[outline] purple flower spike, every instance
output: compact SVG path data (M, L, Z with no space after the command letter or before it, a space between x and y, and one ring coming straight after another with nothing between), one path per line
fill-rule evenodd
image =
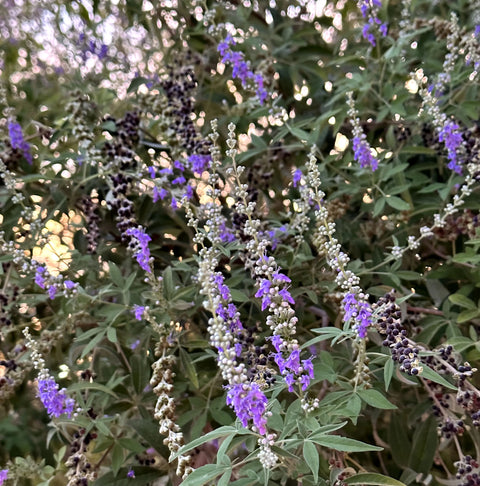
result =
M148 242L151 241L151 237L145 233L142 229L138 228L129 228L126 233L126 234L131 236L135 238L137 245L135 252L135 256L140 267L147 272L151 273L150 262L150 252L148 246Z
M292 179L293 183L293 187L297 187L301 180L302 176L302 172L300 169L296 169L293 174L293 178Z
M39 266L36 270L35 279L35 283L43 289L45 289L45 276L44 276L46 271L45 267Z
M145 306L135 305L133 311L136 319L140 321L142 319L145 312Z
M266 433L266 421L265 413L268 400L256 383L239 383L230 387L228 391L226 403L233 408L243 427L247 427L250 420L252 420L254 425L262 436Z
M24 157L31 166L33 162L32 156L30 152L30 144L24 140L24 138L21 126L18 123L10 121L8 124L8 128L10 140L11 145L13 149L17 149L22 151Z
M48 413L52 417L58 417L63 414L66 414L70 417L73 411L74 405L74 400L67 397L65 389L59 390L58 385L52 377L46 377L48 378L38 380L38 395Z
M455 171L456 173L461 174L462 172L462 168L459 164L458 155L458 148L462 145L463 141L462 135L459 131L459 125L449 120L439 132L439 141L444 143L446 150L447 148L449 161L448 168Z
M378 168L378 160L372 155L370 146L364 136L355 136L352 141L353 145L354 155L354 159L359 163L362 168L370 167L373 172Z
M232 64L232 77L240 79L241 83L244 88L253 86L260 104L264 103L268 96L268 93L264 87L264 80L261 74L255 74L250 68L249 62L245 61L243 52L234 51L230 48L235 44L231 35L227 35L224 41L220 42L217 49L221 56L221 62L225 64Z

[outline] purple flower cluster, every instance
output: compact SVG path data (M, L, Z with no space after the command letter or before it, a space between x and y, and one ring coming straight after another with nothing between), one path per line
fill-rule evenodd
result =
M305 391L314 377L312 363L310 359L300 361L300 351L297 341L283 336L284 330L280 328L274 328L274 335L270 338L276 351L273 356L281 374L284 376L289 391L293 393L293 387L295 383L299 383ZM268 309L274 315L273 319L278 319L284 321L288 321L291 325L295 324L297 319L291 306L295 304L295 301L286 287L291 282L290 278L280 272L278 267L269 277L257 280L258 289L255 295L258 298L262 298L262 310ZM271 263L274 259L265 257L260 260L266 264ZM273 316L269 316L270 321Z
M265 415L268 400L264 394L260 389L257 383L240 383L230 386L227 393L226 403L233 408L243 427L247 427L250 419L252 419L254 425L262 436L266 433L266 424L267 420Z
M211 165L212 158L210 154L205 155L193 154L188 157L188 161L191 169L193 173L201 174L209 169Z
M382 5L380 0L358 0L358 6L363 16L367 21L362 30L362 35L372 46L376 46L376 39L373 32L377 29L384 38L387 34L387 24L382 22L378 17L378 12Z
M34 280L37 285L43 289L46 289L50 299L53 300L56 296L58 292L61 288L61 281L55 281L48 271L44 266L38 265L35 271L35 278ZM67 279L63 281L63 289L67 292L73 290L77 285L72 281Z
M94 38L87 41L86 35L82 32L79 37L79 44L81 45L82 53L82 58L85 62L87 58L87 53L95 55L101 60L105 59L108 54L108 47L106 44L97 42Z
M229 33L224 40L220 42L217 49L222 57L221 62L225 64L232 64L232 75L234 79L236 78L240 79L241 83L244 88L247 88L253 85L260 103L263 104L267 98L268 93L264 87L264 81L261 74L255 74L250 68L249 62L245 61L243 53L238 51L234 51L230 48L236 44L232 36Z
M135 304L133 310L136 320L142 320L143 316L145 312L145 306L142 306Z
M151 237L144 232L140 227L135 228L131 228L127 229L126 234L132 237L133 249L135 258L142 269L149 273L153 272L150 266L150 252L148 246L149 241L151 241Z
M293 174L292 180L293 184L293 188L294 186L296 188L299 184L301 180L302 176L302 172L300 169L296 169Z
M285 376L285 381L288 387L289 392L293 392L293 386L297 381L301 384L303 392L307 389L314 376L313 364L311 359L300 360L300 350L295 348L287 359L284 358L282 351L285 347L282 337L278 335L274 335L270 339L276 351L274 355L275 361L279 367L280 373Z
M73 399L67 397L65 389L60 390L58 385L53 378L48 376L47 378L38 378L38 385L39 397L47 411L48 414L52 417L58 417L63 414L67 414L70 418L75 404Z
M459 174L462 174L462 168L458 159L458 150L461 146L463 142L463 138L461 132L459 132L459 125L452 121L448 121L439 131L439 141L444 143L448 153L448 160L449 158L448 168Z
M260 283L259 287L255 295L258 298L262 297L262 311L275 302L275 304L280 303L284 301L288 303L293 305L295 302L290 293L286 288L282 288L277 290L272 289L273 280L266 279L262 279ZM283 282L289 283L292 281L286 275L282 274L277 271L272 275L276 282L276 283Z
M353 328L359 338L364 339L366 336L368 328L372 323L372 313L370 307L367 302L362 301L358 301L356 295L352 293L347 293L342 302L345 313L343 321L346 322L353 318L355 322Z
M22 151L24 157L31 166L33 162L32 156L30 152L30 143L26 142L23 136L22 127L17 123L9 120L8 127L10 142L13 149L17 149Z
M154 203L169 198L171 199L171 205L172 209L176 209L179 207L178 200L184 197L190 199L193 197L194 191L193 187L189 184L187 184L187 180L184 174L186 167L178 160L173 162L173 167L169 167L158 170L152 166L148 168L150 177L154 180L155 184L152 197ZM166 187L164 186L170 187L170 192Z
M363 133L353 137L352 142L354 153L354 159L359 163L362 168L370 167L373 172L378 168L378 160L373 156L371 152L371 148L366 139L366 137Z
M4 470L0 470L0 486L2 486L4 482L4 481L8 479L8 469L2 469Z

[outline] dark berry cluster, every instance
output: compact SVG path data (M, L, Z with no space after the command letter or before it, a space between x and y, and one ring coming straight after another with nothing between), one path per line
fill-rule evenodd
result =
M468 209L458 216L451 215L446 218L444 226L434 228L434 233L438 239L446 241L455 241L460 235L465 235L471 238L475 237L477 227L480 226L480 218L469 209Z
M65 463L69 470L67 473L68 480L69 478L68 486L88 486L88 482L94 480L96 475L91 465L88 461L85 455L86 450L91 441L97 438L97 434L93 432L87 432L83 428L73 434L73 440L71 444L69 457Z
M459 480L458 486L480 486L480 481L479 466L478 462L469 455L460 460L456 462L455 465L457 468L456 479Z
M23 159L23 152L21 148L16 147L12 147L10 140L6 139L4 142L5 148L0 154L0 160L4 162L5 166L8 170L13 170L17 167L19 162ZM4 185L4 181L3 178L0 178L0 185Z
M173 130L181 147L185 149L189 154L205 155L209 155L210 142L199 135L196 129L192 116L195 112L194 101L194 95L197 85L197 81L193 65L195 61L190 53L186 53L183 58L173 66L169 67L167 75L160 83L167 97L167 106L164 113L170 120L170 124L169 128Z
M86 229L87 249L87 253L92 254L96 253L98 238L99 240L100 233L98 224L100 220L100 218L96 212L98 205L94 202L93 202L91 197L84 196L81 201L80 206L84 216Z
M115 125L117 131L112 134L116 136L113 141L109 141L104 144L104 151L108 158L115 162L115 168L122 170L126 170L131 168L135 168L136 164L135 153L134 149L139 141L139 133L140 117L137 112L127 112L123 118L119 120L109 116L104 119L107 121L112 121Z
M390 292L378 300L377 306L380 310L378 316L378 324L379 332L386 336L382 344L391 349L392 359L400 364L400 370L405 372L410 375L418 375L422 369L418 355L419 349L407 337L407 332L402 324L400 308L396 304L396 299L394 293Z
M394 127L394 134L398 141L399 142L404 142L410 138L411 134L411 130L408 126L400 125Z
M267 346L263 345L261 346L255 345L255 337L259 330L257 327L252 327L242 331L242 332L237 335L238 342L241 346L242 350L242 354L238 359L238 361L245 364L247 368L247 376L252 381L263 384L268 387L274 384L275 380L272 371L268 366L268 362L274 362L274 357L268 353Z
M10 326L12 324L10 308L12 303L16 301L19 295L19 286L14 286L10 288L8 287L4 290L0 290L0 327L6 326Z
M150 466L155 464L155 458L153 458L147 455L137 455L139 454L135 455L135 459L137 460L140 465L145 466Z

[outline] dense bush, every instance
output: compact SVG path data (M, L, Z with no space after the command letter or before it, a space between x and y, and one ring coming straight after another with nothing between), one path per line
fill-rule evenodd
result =
M480 399L475 365L480 355L480 253L478 182L480 178L480 138L477 70L480 65L480 1L287 1L77 1L5 0L0 5L1 94L0 191L0 485L276 485L417 484L480 485L479 453Z

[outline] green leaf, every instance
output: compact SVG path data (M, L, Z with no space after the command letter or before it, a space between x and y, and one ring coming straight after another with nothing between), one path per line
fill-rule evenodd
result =
M114 398L118 398L117 394L116 394L109 388L99 383L93 382L92 383L88 382L83 382L83 381L71 385L67 388L69 392L80 391L89 389L90 390L94 390L103 392L108 394L114 397Z
M324 447L344 452L356 452L375 451L379 451L383 450L383 448L365 443L357 440L341 436L329 435L309 439Z
M461 312L457 317L456 323L463 323L471 320L478 317L480 314L480 309L469 309L471 310L466 310Z
M457 387L456 387L436 372L427 366L423 366L423 371L422 369L421 375L422 377L444 386L449 389L457 391Z
M461 307L468 309L474 309L478 310L476 305L472 300L465 296L461 294L455 293L457 294L450 295L449 298L450 302Z
M217 486L229 486L232 472L232 470L230 467L229 469L225 471L220 479L217 484Z
M106 329L102 329L83 349L81 354L81 358L83 358L89 354L94 348L96 346L104 339L106 333Z
M398 486L405 486L405 484L400 481L384 475L376 473L360 473L343 480L344 484L355 485L359 484L372 485Z
M116 264L110 261L109 264L109 271L112 282L119 288L123 288L125 281L120 270Z
M145 451L146 447L142 446L136 439L130 438L121 438L117 440L119 441L118 442L123 448L137 453L141 453Z
M157 451L161 452L165 450L168 452L168 450L163 443L164 437L160 435L158 431L159 427L158 423L151 419L137 419L131 420L128 423L138 435L142 437L147 443Z
M118 342L117 337L117 333L116 328L112 327L108 327L107 330L107 338L110 342L115 343L117 343Z
M410 209L410 205L406 202L400 198L396 196L387 196L385 200L387 204L391 207L400 211L406 211Z
M195 368L192 362L190 354L186 352L183 348L179 348L180 365L184 372L186 376L194 388L198 389L199 385L197 373Z
M314 475L314 482L318 482L319 461L319 457L317 449L314 443L308 440L306 440L303 445L303 454L305 461Z
M436 452L438 442L437 425L435 417L431 416L422 423L416 429L412 445L409 461L409 467L419 473L428 474L432 466Z
M343 421L343 422L336 424L328 424L330 425L321 426L313 430L311 436L307 437L310 438L319 435L326 435L342 428L349 422L347 421Z
M449 338L446 344L452 345L455 349L455 351L459 352L463 352L465 350L470 348L471 347L475 346L476 342L471 339L463 336L455 336L457 337L453 337Z
M357 392L361 399L370 405L376 408L383 409L395 409L398 407L393 404L378 391L374 389L366 389L364 390L360 390Z
M223 466L215 464L208 464L196 469L182 482L182 486L201 486L207 484L215 478L223 474L228 470L231 472L231 467L227 466Z
M384 375L385 391L388 391L389 386L391 382L391 380L393 376L395 367L392 359L389 357L385 363L384 370Z
M117 474L123 464L124 460L124 450L122 446L118 443L116 443L113 447L113 448L111 452L111 466L115 477Z
M136 393L140 395L148 384L150 375L150 370L145 366L145 362L142 356L138 354L134 354L130 359L130 363L132 371L131 373L132 383Z
M170 463L179 456L184 454L189 451L207 442L212 441L221 437L225 437L234 434L241 433L236 427L230 426L223 426L206 434L194 440L183 446L174 454L170 458Z

